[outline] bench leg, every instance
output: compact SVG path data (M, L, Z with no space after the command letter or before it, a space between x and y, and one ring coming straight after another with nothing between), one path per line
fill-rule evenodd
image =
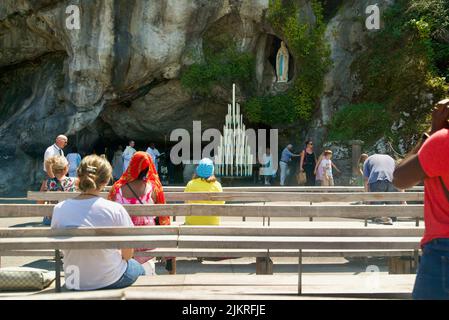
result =
M302 250L299 250L298 263L298 295L302 295Z
M416 227L419 227L420 219L421 218L416 218L416 225L415 223Z
M389 260L389 274L409 274L413 273L412 262L412 260L410 256L406 256L408 257L390 257Z
M176 258L172 258L171 261L171 267L172 267L170 272L168 273L171 275L176 275Z
M313 221L313 217L309 217L309 222L312 222ZM310 202L310 205L312 205L312 202Z
M272 275L273 273L273 262L270 257L256 257L256 274L259 275Z
M61 292L61 257L60 252L59 250L55 250L55 283L56 289L55 287L56 292Z
M364 226L367 227L368 225L368 219L365 218L364 222Z
M419 264L419 252L418 250L414 250L414 272L417 273Z

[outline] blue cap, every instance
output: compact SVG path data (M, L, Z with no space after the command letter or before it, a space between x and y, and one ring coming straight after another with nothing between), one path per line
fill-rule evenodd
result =
M197 175L201 178L207 179L208 178L214 174L214 165L212 160L208 158L205 158L200 161L198 167L197 165L196 171Z

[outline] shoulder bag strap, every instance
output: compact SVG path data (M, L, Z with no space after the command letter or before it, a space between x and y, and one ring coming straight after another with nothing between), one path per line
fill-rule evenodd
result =
M126 186L130 189L133 194L137 199L140 203L140 204L144 204L143 203L140 198L141 197L138 197L136 193L133 189L129 184L126 184ZM159 219L158 215L155 219L155 223L156 225L160 225Z
M143 203L140 198L133 189L129 184L126 184L126 185L131 191L136 198L140 203L140 204L144 204Z

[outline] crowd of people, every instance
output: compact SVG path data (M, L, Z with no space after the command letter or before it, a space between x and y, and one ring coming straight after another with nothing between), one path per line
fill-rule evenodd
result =
M84 227L141 226L170 225L170 217L130 217L122 204L165 204L163 188L156 169L159 153L152 144L147 152L133 150L134 142L130 143L121 156L114 157L114 161L123 160L122 171L114 171L106 157L91 155L81 159L75 154L66 159L63 152L68 137L58 135L55 144L46 149L44 167L46 178L40 190L53 191L82 191L77 197L63 201L55 206L52 219L47 218L45 223L51 223L51 228ZM392 192L404 190L423 182L425 186L424 216L425 232L421 242L423 251L413 292L414 299L449 299L448 284L445 277L449 270L449 160L449 98L438 103L433 111L431 131L423 134L422 139L412 152L400 162L385 154L362 154L359 161L360 181L368 192ZM133 249L94 250L64 250L64 268L74 264L80 269L81 277L78 290L90 290L106 288L121 288L131 285L139 275L156 273L150 257L135 257ZM304 149L294 154L292 145L288 145L282 152L280 160L280 175L281 185L285 185L290 173L289 165L293 158L299 158L299 174L304 176L306 185L333 186L333 170L340 171L332 161L332 152L326 149L317 159L311 141L307 141ZM185 192L222 192L222 187L215 177L213 161L207 158L200 161L195 170L195 174L185 188ZM265 183L270 184L276 173L273 169L271 152L267 148L261 172ZM195 225L220 225L220 216L187 217L185 224ZM112 187L107 200L101 197L100 193L112 179L113 174L118 177ZM394 216L380 219L382 224L393 224ZM134 251L147 251L152 248L141 248ZM191 201L195 203L212 203L207 201ZM77 165L75 174L71 164Z
M128 146L120 157L122 166L121 174L118 178L118 169L115 173L117 178L110 189L107 200L99 195L113 179L114 169L104 155L89 155L83 158L74 155L72 159L76 165L74 176L69 175L71 162L64 156L63 150L68 141L67 137L61 135L56 138L55 144L47 148L44 157L44 169L46 177L41 186L41 191L64 191L68 192L81 191L78 196L56 204L51 218L45 217L43 223L55 229L74 227L125 227L167 225L171 225L170 216L130 216L122 205L147 204L165 204L165 197L162 184L156 166L161 155L152 143L146 152L134 150L134 141L130 141ZM123 288L133 284L140 275L156 275L154 260L151 256L135 256L135 252L150 251L154 248L134 248L115 250L64 250L64 270L75 264L80 272L80 277L76 287L67 289L82 290L113 289ZM214 174L214 162L206 158L200 161L191 180L185 188L185 192L222 192L222 188ZM184 223L188 225L220 225L219 216L190 216ZM167 270L172 273L174 269L175 258L167 258L165 261ZM191 201L195 203L214 203L223 204L223 201ZM117 152L112 162L119 160Z
M323 151L318 159L314 151L314 146L312 140L306 141L304 149L297 153L293 153L293 144L288 144L282 151L279 162L280 174L280 185L283 186L295 184L309 186L335 186L333 172L334 168L339 174L341 172L332 160L333 151L327 149ZM293 160L295 159L299 159L299 167L297 168L298 161ZM296 181L292 181L294 177Z

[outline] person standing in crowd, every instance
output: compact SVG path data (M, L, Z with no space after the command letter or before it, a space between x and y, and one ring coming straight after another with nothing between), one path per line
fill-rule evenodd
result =
M64 156L64 154L63 150L67 144L68 142L68 138L64 135L60 135L55 139L55 143L47 148L44 154L44 162L43 169L45 173L47 178L53 178L55 177L50 167L46 167L45 162L46 164L46 160L54 156Z
M91 155L84 158L78 168L79 186L81 193L78 197L61 202L54 207L51 229L61 229L79 227L134 227L130 217L122 205L102 198L100 194L112 176L112 168L108 161L95 155ZM144 275L145 271L139 262L132 260L134 249L97 249L75 250L63 250L63 266L66 275L71 273L70 266L77 266L80 274L75 288L70 282L66 280L66 287L71 290L119 289L132 285L140 275Z
M300 166L300 171L306 173L306 180L307 178L306 186L315 186L316 182L315 169L317 161L316 156L313 150L313 142L309 140L305 142L305 149L301 152L300 157L301 155Z
M160 152L156 149L155 144L154 142L151 142L147 150L146 151L151 157L155 166L157 172L159 169L159 157L161 156Z
M316 182L318 185L322 185L323 181L323 171L321 165L320 167L321 162L324 158L324 151L319 157L316 164L314 172L316 178Z
M285 187L286 181L290 175L289 163L291 162L292 157L297 157L301 156L299 154L295 154L291 151L293 151L293 146L292 144L288 144L286 148L282 151L281 158L279 162L280 172L280 185Z
M69 152L66 157L69 164L69 177L76 177L76 172L78 167L81 162L81 156L78 152L76 147L73 147L72 146L70 154Z
M129 164L132 157L136 152L135 148L134 150L135 142L131 140L130 142L129 140L129 144L125 149L122 155L123 159L123 171L124 173L127 169Z
M273 161L271 153L270 148L266 148L266 151L262 159L261 174L264 178L264 184L268 186L271 185L271 184L273 180L276 175L276 171L274 170Z
M363 172L364 164L366 160L369 156L368 154L364 153L359 157L358 165L359 173L358 185L360 186L364 186L364 174Z
M332 161L331 159L333 154L331 150L325 150L323 154L323 159L320 161L319 166L321 168L320 172L322 176L321 177L321 186L334 186L333 171L334 167L336 171L340 173L341 172Z
M115 182L108 195L108 199L123 204L152 204L165 203L165 200L161 183L153 162L150 156L145 152L138 151L134 154L126 171L117 182ZM147 226L156 225L156 217L152 216L132 216L132 221L135 226ZM155 275L155 267L152 261L153 257L137 257L134 259L143 265L147 275ZM152 249L141 248L135 251L147 251ZM170 224L169 217L165 217L168 223L165 224Z
M424 235L421 241L422 253L412 295L414 299L437 300L449 300L448 280L449 268L449 148L449 98L439 102L433 110L431 129L429 133L424 133L420 142L408 156L399 164L393 175L393 184L400 189L410 188L424 181L424 191L425 195L424 204L424 214L425 228Z
M69 163L64 156L55 156L47 159L46 161L46 165L51 171L54 175L54 178L48 178L44 180L41 186L40 191L53 191L74 192L78 189L78 179L74 177L67 177L67 173L69 172ZM51 223L51 218L47 216L43 218L43 225L49 226Z
M223 192L221 184L217 181L214 172L214 164L212 160L208 158L203 158L199 163L196 169L196 173L191 180L187 185L184 192ZM220 225L220 216L187 216L185 219L185 225ZM224 201L187 201L187 203L212 204L224 204Z
M123 162L123 147L120 145L119 145L113 156L112 162L113 170L113 177L114 181L118 180L121 176L123 173L123 169L124 165Z
M393 183L393 175L395 168L395 160L391 156L382 154L375 154L368 157L364 163L363 171L365 180L365 192L397 192L398 190L394 187ZM393 224L393 220L388 217L375 218L373 222L382 224L391 225ZM373 204L384 204L384 202L373 202Z

